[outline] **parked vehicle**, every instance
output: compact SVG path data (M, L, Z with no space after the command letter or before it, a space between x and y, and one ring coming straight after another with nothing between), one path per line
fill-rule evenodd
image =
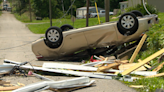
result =
M104 17L105 15L105 10L100 10L99 15L99 17ZM90 13L90 17L97 17L97 13ZM109 12L109 15L113 15L113 12Z
M46 39L40 39L40 40L33 43L32 46L32 50L38 59L39 60L54 60L59 59L66 56L73 54L75 52L87 49L99 48L103 47L118 46L121 44L139 39L140 38L142 33L148 31L152 24L157 23L158 23L158 15L136 16L135 13L125 13L120 17L118 22L110 22L99 25L82 28L77 29L73 29L65 31L62 31L60 28L56 27L52 27L48 28L45 34Z
M10 12L12 11L12 8L11 7L7 7L7 11Z
M3 6L3 10L7 10L8 4L4 3Z

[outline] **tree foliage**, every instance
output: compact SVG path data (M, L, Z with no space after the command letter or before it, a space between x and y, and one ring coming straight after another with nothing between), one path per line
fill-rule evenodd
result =
M52 12L52 18L58 18L60 17L70 8L71 4L74 0L51 0ZM36 16L43 17L49 17L49 0L30 0L31 2L32 10ZM28 11L29 5L29 0L15 0L16 4L15 6L16 8L16 12L19 12L20 14L24 12L24 11ZM76 9L82 7L86 6L86 0L75 0L75 1L72 7L72 15L76 16ZM113 9L118 9L119 7L119 2L123 1L127 1L125 0L110 0L110 11L113 11ZM104 0L93 0L89 0L90 2L90 6L95 6L95 1L96 1L96 2L98 6L98 7L105 8L104 4ZM68 13L68 15L71 15L71 9Z

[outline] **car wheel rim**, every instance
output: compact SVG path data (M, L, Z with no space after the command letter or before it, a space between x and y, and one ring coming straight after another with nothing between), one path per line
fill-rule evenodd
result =
M54 29L51 29L51 31L50 29L47 35L47 36L49 40L49 41L53 42L57 42L59 39L60 35L58 31Z
M124 16L121 20L121 22L122 26L126 29L129 29L133 27L135 23L135 22L134 18L130 15L128 15Z

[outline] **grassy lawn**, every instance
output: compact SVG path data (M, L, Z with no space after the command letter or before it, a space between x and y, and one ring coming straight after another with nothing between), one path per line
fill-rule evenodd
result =
M27 25L30 30L34 33L39 34L44 34L46 30L50 27L50 23L46 23L42 24L31 24ZM55 26L60 27L65 24L69 24L73 26L73 21L72 23L71 19L53 19L52 22L53 22L52 25ZM86 19L76 19L76 21L74 23L74 28L81 28L86 26ZM97 25L98 23L98 19L96 18L90 18L89 21L89 26ZM105 17L102 17L100 18L101 22L105 22ZM41 21L37 21L36 23L43 22L49 22L49 20L45 20ZM112 19L112 21L118 20L116 19Z
M49 18L45 18L42 20L35 20L35 16L32 17L32 22L30 22L29 13L30 12L27 12L23 13L20 17L20 14L14 13L15 17L20 21L26 23L42 23L40 24L28 24L27 26L33 33L38 34L44 34L46 31L50 26L50 22ZM75 28L79 28L87 26L86 25L86 19L76 19L76 21L74 23L70 20L72 19L66 19L62 18L64 19L52 19L52 26L55 26L60 27L65 24L67 24L71 25ZM98 22L98 18L89 18L89 26L97 25L99 24ZM106 22L105 21L105 17L100 17L101 24L102 23ZM110 16L110 21L114 21L118 20L118 18L112 19L112 17L117 17L115 16Z

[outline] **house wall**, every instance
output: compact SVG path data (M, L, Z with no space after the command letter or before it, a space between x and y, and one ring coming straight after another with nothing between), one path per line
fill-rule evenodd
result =
M151 5L155 6L160 12L164 12L164 0L147 0L148 4Z
M87 12L87 10L85 9L77 9L76 12L76 17L79 18L85 18L85 16ZM91 8L93 9L89 9L89 13L96 13L96 8ZM105 10L101 8L98 8L98 12L100 12L100 10Z
M139 4L141 4L141 0L128 0L128 7L133 7ZM153 0L155 1L157 0Z

